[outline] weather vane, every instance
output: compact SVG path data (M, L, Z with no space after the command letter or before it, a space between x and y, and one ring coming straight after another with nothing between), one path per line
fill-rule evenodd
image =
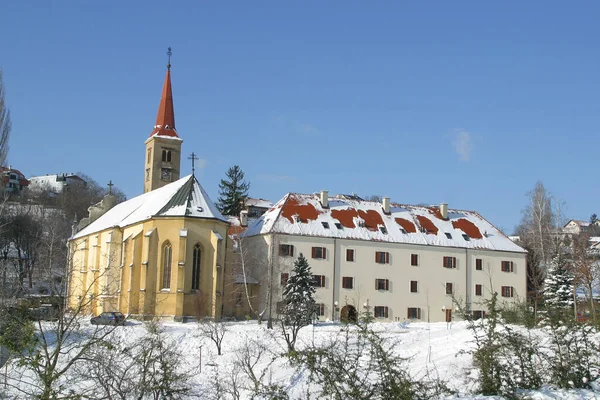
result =
M196 173L195 172L195 160L200 160L194 152L192 152L188 159L192 161L192 174Z
M167 56L168 54L168 61L167 68L170 69L171 65L171 61L172 51L171 47L168 47Z

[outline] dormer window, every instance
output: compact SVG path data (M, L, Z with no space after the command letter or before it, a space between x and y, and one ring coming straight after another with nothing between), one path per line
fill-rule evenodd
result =
M169 125L165 125L165 129L170 130L170 126Z
M470 241L470 237L466 234L462 234L463 237L465 241Z
M334 226L336 226L338 230L342 230L343 228L342 224L338 222L334 224L336 225Z
M452 235L450 233L446 232L445 231L445 235L448 239L452 239Z
M329 229L329 223L324 221L322 223L323 228L328 229Z
M400 230L403 234L407 234L407 232L404 228L400 228Z
M382 234L387 234L388 232L386 227L384 226L380 226L379 229Z

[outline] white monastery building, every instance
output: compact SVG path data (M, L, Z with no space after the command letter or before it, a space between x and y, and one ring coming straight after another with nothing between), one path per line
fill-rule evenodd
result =
M379 202L365 201L356 196L340 195L330 198L326 190L316 194L288 194L264 214L249 225L243 236L244 246L253 250L259 266L261 279L259 302L265 305L267 315L276 318L277 303L281 298L283 288L293 268L293 263L301 252L307 258L315 278L319 319L356 319L358 314L368 308L377 319L392 321L416 320L449 322L459 317L453 298L459 301L476 317L483 316L486 310L482 300L491 298L493 292L497 292L500 305L526 299L526 252L476 212L451 209L445 204L430 207L393 204L385 197Z

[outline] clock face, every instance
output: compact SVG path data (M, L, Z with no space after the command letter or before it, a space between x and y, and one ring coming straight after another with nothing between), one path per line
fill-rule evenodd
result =
M162 169L161 170L161 180L163 180L170 181L171 179L172 174L170 169L164 168Z

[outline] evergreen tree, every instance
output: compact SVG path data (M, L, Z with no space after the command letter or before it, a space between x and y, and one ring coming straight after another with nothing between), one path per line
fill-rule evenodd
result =
M309 264L301 252L294 264L293 274L288 280L283 292L282 319L282 326L285 338L288 345L288 349L293 352L298 332L301 328L310 324L313 314L316 309L316 304L314 299L315 289L313 285L313 276Z
M572 307L574 303L573 298L573 292L574 290L572 273L569 271L569 267L565 259L561 254L557 254L551 261L548 269L546 278L544 282L544 296L547 305L554 308L568 308Z
M238 216L243 209L248 195L250 184L244 181L244 173L239 166L235 165L233 167L229 168L226 174L227 179L222 179L219 185L220 191L219 190L218 208L223 215Z

